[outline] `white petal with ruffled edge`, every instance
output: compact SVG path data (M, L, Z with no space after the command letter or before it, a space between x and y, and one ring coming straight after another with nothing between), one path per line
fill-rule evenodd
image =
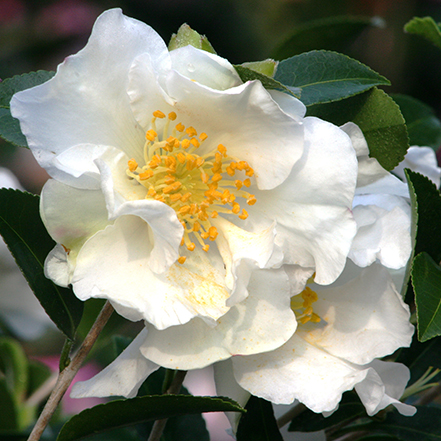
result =
M78 382L74 384L70 395L73 398L96 397L123 396L127 398L135 397L139 388L148 376L160 367L143 357L139 350L140 346L145 338L147 331L143 329L128 347L108 366L98 374L86 381Z
M55 77L42 85L18 93L11 99L11 114L20 120L21 128L27 139L30 147L41 166L45 168L51 176L75 186L75 181L64 171L59 170L53 159L63 151L75 145L84 143L117 146L126 152L130 157L136 154L144 141L144 132L140 129L133 116L127 95L128 71L135 57L147 51L157 64L165 68L171 65L167 48L160 36L151 28L142 22L124 16L120 9L113 9L105 12L97 19L87 46L77 54L69 57L59 66Z
M249 189L256 195L258 203L248 208L249 216L248 228L262 228L266 224L262 220L276 219L276 244L281 247L285 255L284 263L299 265L306 268L316 267L316 282L322 284L332 283L343 270L351 243L356 231L356 225L351 212L357 174L357 166L355 154L349 137L336 126L315 118L304 118L305 134L304 155L294 166L289 176L284 183L270 192L260 191L254 188Z
M149 359L162 366L174 369L194 369L201 368L220 360L226 359L234 355L243 355L269 351L280 346L290 338L297 326L295 317L290 307L290 300L288 279L283 270L257 270L253 272L248 289L250 293L246 300L234 306L211 327L199 319L195 319L185 325L177 327L171 327L161 331L149 327L149 333L140 351Z

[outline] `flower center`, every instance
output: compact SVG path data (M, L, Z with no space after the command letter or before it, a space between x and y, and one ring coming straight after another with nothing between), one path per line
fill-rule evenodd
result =
M321 321L321 319L317 314L313 312L312 304L318 300L318 297L315 291L308 287L304 287L306 288L299 294L291 298L291 308L294 312L296 316L297 321L304 324L310 321L314 323L317 323Z
M245 220L248 216L246 209L241 209L238 198L243 198L250 206L256 202L256 197L243 189L251 185L250 177L254 176L254 171L246 161L241 161L228 155L226 147L220 143L215 150L200 156L197 152L201 145L208 137L206 133L198 134L194 127L185 127L182 123L174 124L177 116L174 111L167 116L159 110L152 113L151 127L146 133L146 141L144 147L144 165L140 165L133 158L128 161L127 175L147 190L146 199L153 199L167 204L174 209L184 229L181 245L192 251L196 248L195 240L199 243L204 251L208 252L210 245L205 240L214 241L218 234L216 227L212 225L210 220L216 218L220 213L237 215L241 219ZM157 119L165 119L162 134L158 134L156 123ZM182 264L187 258L181 255L177 261ZM240 179L235 175L240 173Z

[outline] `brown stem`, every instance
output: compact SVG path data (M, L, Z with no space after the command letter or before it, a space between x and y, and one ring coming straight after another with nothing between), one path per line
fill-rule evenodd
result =
M299 403L293 407L288 411L277 419L277 424L278 428L282 428L283 427L296 417L306 410L306 408L303 404Z
M27 441L38 441L49 422L58 405L82 364L114 310L110 303L106 302L95 322L75 355L68 366L60 373L54 388Z
M184 379L186 375L187 371L181 371L177 370L174 378L170 386L166 392L166 394L178 394L181 388ZM168 419L162 419L160 420L156 420L153 425L152 430L148 439L148 441L160 441L162 434Z

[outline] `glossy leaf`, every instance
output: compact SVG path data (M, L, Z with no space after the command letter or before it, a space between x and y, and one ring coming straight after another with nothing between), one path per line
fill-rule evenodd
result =
M366 424L353 425L350 428L341 430L336 435L340 436L345 433L361 431L376 432L382 433L394 436L403 441L439 441L441 438L441 409L438 407L417 406L417 412L414 416L408 417L401 415L396 411L387 413L384 420L373 420Z
M364 406L360 401L357 395L353 392L346 392L343 396L338 409L330 416L325 418L322 414L315 413L308 409L303 412L297 417L292 420L287 430L297 432L313 432L326 429L339 424L343 424L352 420L355 418L366 415Z
M431 257L427 253L423 252L416 256L413 261L412 268L412 280L415 296L415 301L417 309L418 327L418 337L421 342L426 341L434 337L441 335L441 267L435 263Z
M312 50L323 49L345 52L350 44L368 27L382 25L381 21L366 17L337 16L312 21L296 26L289 36L274 49L271 56L279 61L295 55Z
M402 161L408 149L408 137L404 119L398 106L391 97L381 90L374 88L369 91L344 100L326 104L313 105L308 108L308 115L320 117L337 125L341 125L349 121L356 123L363 132L369 146L370 156L376 158L385 169L390 171Z
M24 147L28 147L26 139L22 133L17 119L13 118L10 112L10 101L12 97L16 92L30 88L43 83L53 77L54 72L42 71L38 71L16 76L5 80L0 83L0 136L9 142L17 146Z
M273 89L281 91L297 97L299 98L300 96L299 90L296 88L289 88L284 85L280 82L273 78L251 69L242 65L234 65L235 69L243 82L251 81L255 80L259 80L266 89Z
M0 189L0 232L33 291L47 313L61 331L70 339L74 338L76 328L80 321L83 308L83 303L75 297L71 289L60 288L44 276L44 260L55 244L48 234L39 215L39 197L16 190L6 189Z
M432 43L436 46L441 49L441 30L439 25L430 17L415 17L407 23L404 27L405 32L418 35L424 38Z
M395 94L391 96L399 106L407 125L410 143L410 145L425 146L429 146L436 150L438 149L441 144L441 122L437 117L434 110L429 106L418 100L409 96L399 94Z
M257 441L283 441L282 436L278 428L271 403L263 399L253 396L251 396L246 406L247 413L241 417L237 431L237 441L246 441L250 440Z
M275 75L275 79L284 85L290 87L296 87L301 89L301 101L307 106L341 100L361 93L379 85L391 85L388 80L365 65L345 55L328 51L311 51L280 62Z
M62 428L57 439L59 441L70 441L80 439L93 434L111 429L144 422L151 420L167 418L180 415L193 414L204 412L224 411L243 412L241 407L231 399L222 397L197 397L182 395L163 395L161 396L146 396L123 400L118 400L96 406L83 411L69 420Z

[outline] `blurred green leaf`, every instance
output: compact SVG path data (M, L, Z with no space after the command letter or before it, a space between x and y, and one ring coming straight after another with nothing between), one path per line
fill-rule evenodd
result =
M247 413L241 417L237 431L237 441L246 441L250 440L257 441L284 441L278 428L271 403L263 399L253 396L251 396L246 406Z
M251 81L255 80L259 80L266 89L273 89L281 91L289 94L293 96L299 97L300 95L298 90L294 88L292 90L273 78L251 69L242 65L234 65L234 67L243 82Z
M402 441L402 439L392 435L374 434L375 435L370 435L364 436L360 438L357 438L357 441Z
M432 43L436 46L441 49L441 30L439 25L430 17L415 17L407 23L404 27L405 32L418 35L424 38Z
M355 424L350 427L343 429L334 435L340 436L346 433L361 431L376 432L392 435L403 441L439 441L441 438L441 409L437 407L416 406L417 410L416 414L411 417L407 417L400 414L396 411L388 412L383 420L378 420L372 419L371 422L364 424Z
M73 294L72 290L59 287L44 276L44 262L47 255L55 244L48 234L41 220L39 213L39 197L34 195L16 190L6 189L0 189L0 232L33 291L47 313L61 331L70 339L74 338L76 328L80 322L83 308L83 303Z
M429 146L436 150L441 146L441 122L437 117L434 110L429 106L422 102L416 99L406 95L397 94L393 94L392 97L399 106L406 123L410 141L410 145L425 146Z
M328 51L312 51L281 61L279 64L274 79L289 87L296 87L301 89L301 101L307 106L341 100L359 94L379 85L391 85L388 80L365 65L345 55Z
M18 418L18 414L17 401L14 397L13 393L8 386L6 378L0 376L0 416L1 414L0 423L0 433L4 430L19 430Z
M241 407L231 399L223 397L196 397L184 395L163 395L161 396L146 396L123 400L118 400L96 406L85 410L70 419L62 428L57 439L59 441L69 441L83 438L89 435L115 428L140 423L151 420L168 418L174 416L192 414L204 412L223 411L244 412Z
M426 252L418 254L414 259L412 266L412 282L415 294L415 301L417 309L418 327L418 337L421 342L426 341L434 337L441 335L441 269Z
M370 156L376 158L385 169L390 171L402 161L408 149L408 137L404 119L398 106L391 97L381 90L374 88L366 92L347 99L331 103L315 105L308 107L308 116L315 116L331 122L337 125L342 125L349 121L356 123L363 132L369 146Z
M342 399L339 404L339 408L330 416L325 418L322 414L319 414L307 409L291 421L288 430L298 432L313 432L326 429L336 425L352 421L356 417L366 416L365 408L358 397L355 392L346 392L342 397Z
M24 147L28 147L25 136L22 134L18 120L12 117L10 110L10 100L15 93L35 86L44 83L54 76L54 72L44 71L38 71L20 75L18 75L0 82L0 136L9 142L17 146Z
M22 401L25 397L28 387L28 361L25 353L18 341L8 337L0 337L0 369L4 374L8 388L18 401Z
M336 16L312 21L296 26L289 36L272 51L272 59L280 60L312 50L317 50L321 49L332 50L339 52L345 52L351 43L360 35L362 31L371 26L382 26L382 19L367 17Z
M37 389L43 385L46 380L48 380L51 375L51 371L48 366L38 361L34 360L29 360L29 384L27 394L29 396L33 394Z

